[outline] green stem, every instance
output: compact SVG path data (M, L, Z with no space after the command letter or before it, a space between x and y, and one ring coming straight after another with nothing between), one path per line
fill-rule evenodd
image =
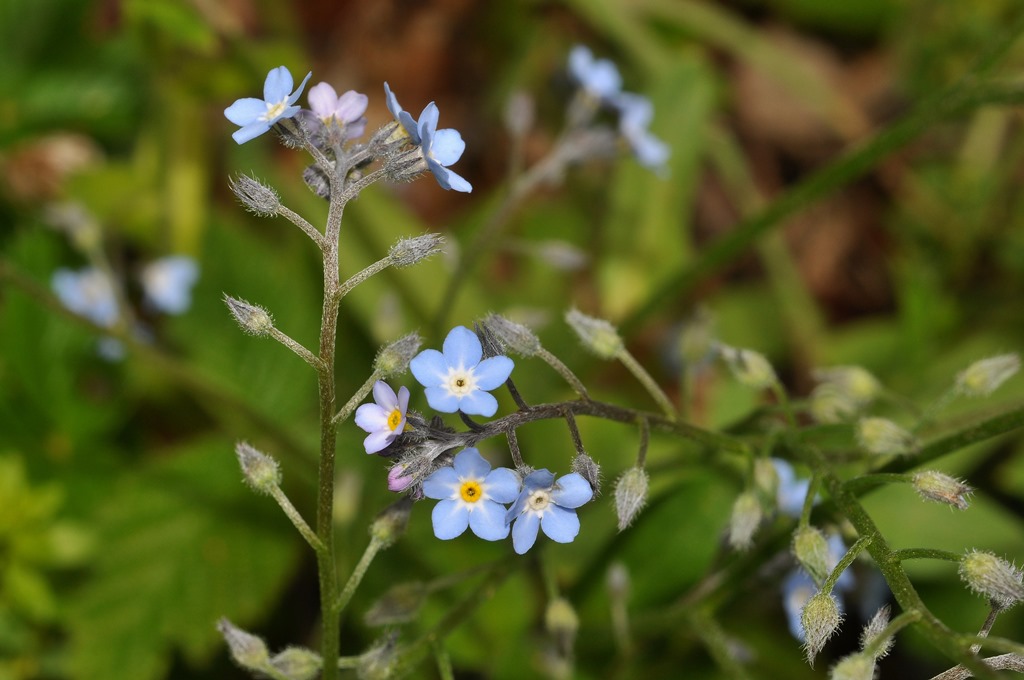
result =
M916 611L906 611L896 617L877 635L872 640L863 650L868 655L875 656L879 649L886 645L888 640L905 627L918 621L921 617L920 613Z
M643 367L628 350L624 348L618 353L617 357L641 384L657 403L668 418L674 420L678 417L675 408L666 394Z
M731 648L729 639L716 620L708 614L701 612L693 612L689 618L691 630L702 642L719 668L730 678L742 679L751 677L742 664L737 661L735 653Z
M332 419L335 424L345 421L372 390L374 384L383 377L379 371L375 370L359 389L353 395Z
M873 540L873 536L861 536L846 553L840 560L826 579L821 589L826 592L830 592L833 588L836 582L845 570L850 565L860 552L869 546Z
M275 485L270 487L270 494L282 509L288 518L306 541L318 554L323 552L325 548L317 535L309 526L298 511L279 487Z
M342 612L349 602L361 582L373 560L381 549L385 546L384 542L374 537L372 538L337 599L331 608L331 615L335 617Z
M900 561L916 559L933 559L959 563L963 560L963 554L954 553L949 551L927 548L907 548L895 551L894 558Z
M544 348L540 348L535 354L562 376L573 389L582 399L589 400L590 396L586 388L577 376L560 360L554 355Z
M902 473L876 473L872 474L866 474L850 479L844 483L844 488L855 495L859 495L870 489L888 484L907 483L911 483L913 480L911 475Z

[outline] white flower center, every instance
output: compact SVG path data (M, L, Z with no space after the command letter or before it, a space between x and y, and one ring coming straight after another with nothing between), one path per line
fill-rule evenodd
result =
M531 493L527 500L527 508L531 511L538 513L542 513L551 504L551 499L549 491L545 489L540 489Z
M261 120L268 122L275 119L281 115L288 106L287 98L273 104L266 102L267 110L261 117Z
M477 389L476 382L472 369L461 368L450 368L446 380L445 386L449 393L455 396L460 397L466 396Z

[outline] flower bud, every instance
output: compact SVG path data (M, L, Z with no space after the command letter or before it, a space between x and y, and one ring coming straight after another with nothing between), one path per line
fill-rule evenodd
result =
M756 389L763 389L775 386L779 384L775 370L765 356L752 350L734 348L722 345L720 349L721 354L734 376L742 385Z
M569 272L579 271L587 265L588 258L585 252L568 242L552 239L536 243L533 249L533 254L539 259L557 270Z
M882 384L869 372L860 366L838 366L814 370L812 374L814 378L823 384L832 386L845 397L859 406L867 405L882 393Z
M429 170L421 148L417 146L411 149L387 155L385 159L384 169L389 180L397 183L413 181Z
M235 449L246 483L257 492L268 493L281 483L281 475L277 461L271 457L257 450L246 442L238 442Z
M863 629L860 640L861 649L866 652L870 652L875 660L885 657L892 647L893 639L891 635L881 638L883 632L889 624L889 617L890 611L889 606L885 605L878 610L869 622Z
M824 582L831 570L829 565L830 557L828 543L824 536L817 528L810 526L802 526L794 532L792 544L792 551L798 561L816 583L820 584Z
M856 429L856 435L859 442L864 449L871 453L882 455L911 453L917 449L918 443L915 437L909 432L887 419L876 417L870 417L859 420Z
M714 320L710 312L702 307L696 310L692 317L685 321L680 331L677 341L677 348L684 367L690 368L701 365L709 361L715 349Z
M274 656L270 661L273 666L290 680L313 680L319 676L322 666L322 661L320 656L310 650L298 647L289 647Z
M625 600L628 596L630 585L630 580L628 571L625 565L621 562L616 561L609 566L606 577L606 583L610 596L614 599Z
M969 396L988 396L1004 382L1018 372L1020 365L1020 358L1015 352L992 357L975 362L957 376L956 387L963 394Z
M875 671L875 659L868 655L861 653L857 653L846 656L834 665L830 672L829 680L873 680Z
M255 336L267 336L274 328L274 322L268 311L260 306L251 304L245 301L224 294L223 299L233 317L243 331Z
M417 581L397 584L393 586L371 606L364 616L366 624L374 627L403 624L413 620L419 611L429 592L427 587L421 582Z
M573 328L584 347L599 357L605 359L614 359L623 351L624 345L614 326L607 321L586 315L576 309L571 309L565 316L566 322Z
M587 481L593 491L595 498L600 492L600 467L587 453L580 453L572 459L571 468L571 472L579 474Z
M506 103L504 110L504 124L510 135L514 138L525 136L533 125L535 116L535 105L533 97L526 91L520 90L512 93Z
M913 475L913 486L923 499L947 504L962 510L968 509L968 502L966 497L973 491L971 487L956 479L943 473L933 470L919 471Z
M740 494L734 503L729 528L729 543L736 550L746 550L751 547L754 535L763 517L763 508L757 496L752 492L747 491Z
M830 424L846 422L852 419L857 413L860 407L859 403L848 394L830 383L824 383L814 388L809 396L809 411L816 422L824 424Z
M827 641L838 629L842 618L837 602L831 593L819 591L808 600L801 613L801 622L805 635L805 652L809 665L813 666L814 659L824 646Z
M568 656L571 652L579 626L579 618L570 602L564 598L558 597L550 601L545 611L545 626L547 630L555 639L558 647L563 656Z
M974 592L987 597L997 606L1003 609L1009 608L1024 598L1024 584L1022 584L1022 572L1006 561L988 552L974 551L967 554L961 562L959 570L960 576Z
M498 314L490 314L482 321L483 325L500 344L519 355L528 357L536 354L543 348L537 336L527 326L516 323Z
M760 457L754 460L753 467L753 485L759 497L769 505L774 506L778 493L780 481L776 466L770 458Z
M330 200L330 180L324 170L318 164L314 164L307 167L303 173L303 181L311 191L319 197L325 200Z
M270 187L247 175L240 175L228 181L230 188L247 210L259 216L267 217L276 215L281 205L279 195Z
M388 507L375 518L370 527L370 534L373 539L380 542L383 548L388 547L400 538L406 529L411 512L412 500L406 496Z
M440 234L428 233L416 237L399 240L390 250L388 256L393 266L400 268L410 266L439 252L444 242L443 238Z
M374 361L374 369L385 377L404 372L419 350L422 340L418 333L413 332L382 348L378 353Z
M356 670L357 676L360 680L388 680L396 676L398 657L397 639L396 633L391 632L377 641L367 650L360 655Z
M270 663L269 654L266 645L262 639L234 626L227 618L221 618L217 624L218 631L222 634L228 646L233 659L242 667L251 670L265 670Z
M647 499L649 477L643 468L634 466L624 472L617 481L614 493L618 527L620 531L628 527L645 504Z
M408 466L401 463L397 463L389 469L387 476L387 486L390 491L395 492L400 492L406 490L414 481L414 476L405 473Z

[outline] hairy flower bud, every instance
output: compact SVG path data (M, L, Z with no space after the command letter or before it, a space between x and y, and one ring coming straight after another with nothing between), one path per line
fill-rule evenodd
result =
M270 662L269 653L265 643L262 639L234 626L227 618L221 618L217 624L218 630L224 638L229 647L232 658L243 668L259 671L266 669Z
M775 370L765 356L752 350L735 348L722 345L720 349L721 354L737 381L745 386L757 389L763 389L775 386L779 384Z
M988 396L1004 382L1018 372L1020 368L1020 358L1015 352L992 357L975 362L957 376L956 385L959 392L968 396Z
M968 509L968 502L967 497L973 490L970 486L946 474L933 470L919 471L913 475L913 486L920 496L926 500L944 503L962 510Z
M537 336L527 326L516 323L500 315L492 313L485 317L482 323L484 327L488 329L493 337L506 348L522 356L533 356L543 348Z
M561 597L556 597L548 603L545 613L545 626L547 630L555 639L561 653L566 656L571 652L579 627L579 618L569 601Z
M330 179L322 168L318 164L314 164L307 167L303 173L303 181L311 191L319 197L325 200L330 200Z
M279 195L270 187L247 175L240 175L228 181L230 188L247 210L259 216L267 217L276 215L281 205Z
M605 359L614 359L623 351L624 345L615 327L607 321L586 315L576 309L571 309L565 316L566 321L576 333L584 347L599 357Z
M778 495L780 481L778 472L774 463L770 458L760 457L754 460L752 477L754 488L761 499L769 505L774 506Z
M439 252L444 242L443 238L440 234L428 233L416 237L399 240L390 250L388 256L392 266L400 268L410 266Z
M729 543L735 550L746 550L751 547L754 535L763 518L763 508L755 493L748 491L740 494L734 503L729 526Z
M873 680L875 671L875 659L869 655L861 653L855 653L845 657L835 664L830 671L829 680Z
M231 314L244 332L257 336L267 336L274 328L273 318L267 310L257 305L224 294L223 299Z
M809 411L816 422L826 424L842 423L850 420L856 415L860 408L860 404L848 394L831 383L824 383L814 388L809 396Z
M837 366L813 370L812 374L815 379L823 384L832 386L845 397L860 406L868 404L879 396L882 391L882 384L869 372L860 366Z
M823 583L831 571L829 564L830 559L828 543L824 536L817 528L810 526L802 526L794 532L792 544L792 551L797 560L817 584Z
M319 676L322 666L322 660L320 656L308 649L297 647L289 647L274 656L271 660L273 666L290 680L313 680Z
M893 639L891 634L882 639L882 634L889 624L890 610L888 605L884 605L875 614L862 631L860 639L861 650L868 652L876 661L886 656L892 647Z
M648 474L643 468L634 466L624 472L617 481L614 493L618 527L620 531L628 527L647 501L649 479Z
M962 559L959 570L960 576L974 592L989 598L994 604L1003 609L1009 608L1024 598L1024 585L1022 581L1023 574L1010 563L988 552L971 551Z
M527 91L519 90L512 93L506 102L504 109L503 122L510 135L514 138L525 136L534 124L535 112L535 103L533 98Z
M395 677L398 658L397 653L397 634L392 631L377 641L367 650L360 655L356 669L357 677L361 680L386 680Z
M386 508L375 518L370 527L371 537L381 543L383 548L390 546L401 537L407 526L412 506L412 500L406 496Z
M805 633L805 652L809 665L813 666L814 659L824 646L827 641L838 629L842 619L838 604L832 594L819 591L808 600L801 613L801 624Z
M421 338L418 333L413 332L382 348L378 353L374 361L374 367L384 378L405 371L413 357L415 357L422 342Z
M915 437L909 432L887 419L876 417L870 417L859 420L856 429L856 435L859 442L864 449L871 453L883 455L911 453L917 449L918 443Z
M579 453L573 459L571 465L571 472L579 474L587 481L591 488L595 497L599 495L600 491L600 467L587 453Z
M610 594L613 599L625 600L627 598L630 586L630 580L629 573L626 567L622 562L616 561L609 566L606 576L606 585Z
M235 449L244 477L245 482L256 491L263 493L270 493L271 489L278 486L281 481L281 475L277 461L271 457L257 450L246 442L238 442Z
M364 616L365 624L375 627L393 625L400 625L412 621L418 613L429 592L427 587L423 582L413 581L394 585L370 607Z
M702 307L696 310L692 316L683 323L676 344L680 358L687 369L704 364L710 361L715 350L714 319L709 311Z

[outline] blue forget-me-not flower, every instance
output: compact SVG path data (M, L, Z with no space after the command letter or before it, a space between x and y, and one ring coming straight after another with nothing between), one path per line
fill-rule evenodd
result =
M487 392L498 387L507 380L514 366L513 361L504 355L482 359L482 348L479 338L466 327L458 326L450 331L443 344L443 352L432 349L421 351L410 363L410 369L414 376L425 388L425 392L429 405L437 411L448 413L460 411L468 415L492 416L497 410L497 399Z
M191 303L191 290L198 277L198 266L193 258L185 256L169 256L152 261L143 267L139 276L146 301L156 310L169 314L180 314L187 310Z
M612 103L619 113L619 128L620 132L629 145L637 161L644 167L654 170L663 170L670 153L669 147L647 129L653 117L653 107L649 99L641 95L623 92L615 96Z
M365 453L372 454L381 451L393 442L395 438L404 431L410 394L408 389L402 385L397 394L386 382L378 381L373 385L373 396L376 403L360 405L355 414L355 424L369 434L364 441Z
M343 139L355 139L363 135L366 125L365 113L368 105L368 97L353 90L349 90L338 96L334 88L325 81L311 87L307 97L310 107L309 112L303 111L303 120L309 123L314 131L335 128L343 132Z
M523 554L533 547L540 529L551 539L560 543L571 543L579 533L580 523L575 509L589 501L593 496L593 491L589 483L577 472L563 476L556 484L554 474L544 468L530 473L523 482L523 488L515 502L505 515L505 523L514 523L512 529L513 545L517 554Z
M444 540L452 539L464 533L467 527L480 538L491 541L501 540L509 534L509 527L505 520L505 503L512 503L518 493L520 480L515 472L507 468L492 469L476 448L467 448L455 456L452 466L438 469L423 481L423 492L426 497L440 500L431 513L435 536Z
M417 121L406 111L399 104L396 97L386 81L384 85L387 107L395 119L408 136L413 144L420 144L421 140Z
M264 81L264 99L250 98L238 99L224 111L225 116L233 123L241 127L231 135L238 144L244 143L266 132L281 119L294 117L301 109L295 104L311 75L310 71L299 86L292 93L293 81L291 73L284 65L271 70Z
M430 103L424 110L419 121L420 146L428 168L443 189L469 193L473 190L471 184L459 175L446 167L459 160L465 148L465 144L459 132L453 129L436 130L440 112L434 103Z
M792 465L787 461L780 459L773 458L772 463L776 471L778 478L777 498L779 511L791 517L797 517L801 515L806 496L809 489L810 480L806 478L798 479Z
M569 53L569 72L575 81L589 94L599 99L609 99L617 94L621 90L622 80L618 70L614 63L606 59L595 59L591 51L585 46L577 45Z
M61 268L54 273L51 282L51 287L64 306L71 311L92 321L97 325L108 328L113 327L118 320L119 312L113 280L103 271L92 266L78 271Z

